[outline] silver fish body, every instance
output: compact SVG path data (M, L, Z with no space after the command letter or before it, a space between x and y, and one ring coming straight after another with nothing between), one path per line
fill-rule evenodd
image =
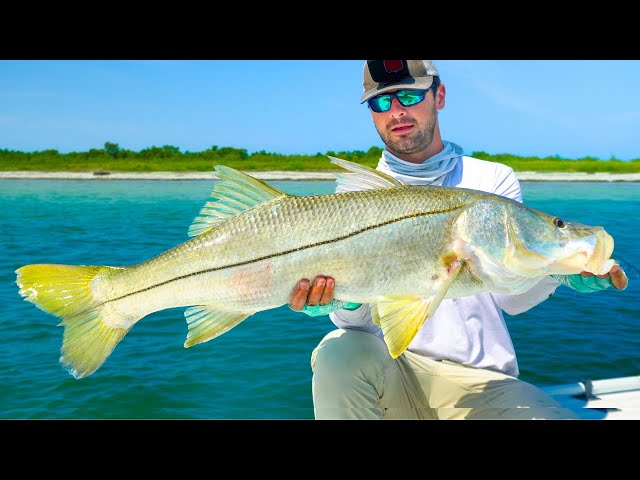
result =
M217 305L221 309L241 312L265 310L287 304L293 285L301 278L312 278L320 274L333 276L337 281L335 297L362 303L375 301L379 296L413 294L417 292L429 293L433 284L432 277L444 267L444 258L452 246L451 227L473 194L446 189L436 199L430 188L401 186L383 190L303 197L282 197L231 218L213 230L198 236L148 261L126 269L109 271L94 280L94 290L103 301L114 301L119 309L137 316L172 307L196 305ZM460 285L460 293L476 284Z
M461 297L487 291L516 294L528 290L547 274L609 271L614 240L602 228L570 223L498 195L458 188L404 185L371 169L335 159L333 161L350 170L351 177L338 178L355 186L353 192L301 197L287 195L244 174L220 166L216 171L223 181L216 183L211 198L190 230L194 238L138 265L123 267L86 267L29 265L17 270L20 293L39 307L61 318L65 329L61 360L78 379L95 372L136 321L153 312L180 306L191 307L185 312L189 330L185 347L205 342L229 330L252 314L287 304L296 281L321 275L331 276L336 280L335 299L373 304L374 319L382 328L392 356L400 355L443 298Z

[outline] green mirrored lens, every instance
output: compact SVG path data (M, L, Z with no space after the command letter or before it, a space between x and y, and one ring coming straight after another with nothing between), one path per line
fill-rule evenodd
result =
M392 95L383 95L376 97L372 98L370 102L372 109L377 112L383 112L389 110L391 106L392 100Z
M420 90L403 90L396 92L396 96L401 104L405 106L410 106L420 102L424 99L425 92Z
M409 106L414 105L422 101L425 97L427 91L419 90L412 90L408 89L406 90L401 90L395 93L382 95L369 99L369 105L373 111L379 113L388 111L391 107L393 98L396 97L401 104L406 107Z

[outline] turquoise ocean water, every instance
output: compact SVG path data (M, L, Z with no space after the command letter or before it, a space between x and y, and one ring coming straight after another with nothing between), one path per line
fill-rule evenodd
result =
M208 197L211 181L142 181L0 180L0 337L3 343L0 352L0 419L312 419L310 353L319 340L334 327L327 316L312 318L291 312L286 306L254 315L230 331L212 341L186 349L182 347L187 331L182 308L153 313L137 323L95 374L77 381L58 363L63 328L56 326L58 320L19 297L14 271L24 264L46 263L126 265L141 262L187 240L187 229ZM640 375L640 348L639 277L627 264L640 268L639 237L640 183L547 183L523 182L525 204L570 220L605 227L616 241L614 257L621 257L632 282L626 291L580 294L562 286L551 299L518 316L505 316L518 354L522 379L543 386L619 376ZM268 182L290 194L303 195L333 192L334 182L280 182Z

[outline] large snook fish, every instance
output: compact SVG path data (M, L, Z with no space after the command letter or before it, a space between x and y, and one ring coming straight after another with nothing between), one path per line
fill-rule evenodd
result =
M444 298L460 297L487 291L510 294L524 293L548 274L605 273L612 267L613 238L602 228L569 222L497 195L467 189L429 186L409 186L370 168L332 157L332 162L348 170L335 175L346 193L311 196L291 196L234 169L218 165L211 197L189 229L191 239L143 263L126 267L43 264L26 265L16 270L20 294L39 308L60 318L64 329L60 360L77 379L95 372L136 322L155 311L189 305L185 313L188 329L185 347L212 340L235 326L254 313L286 304L298 279L326 275L336 278L335 299L371 304L374 320L380 326L392 357L398 357Z

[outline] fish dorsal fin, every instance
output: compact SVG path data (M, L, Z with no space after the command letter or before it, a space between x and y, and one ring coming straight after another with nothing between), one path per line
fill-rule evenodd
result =
M205 233L229 218L270 200L288 195L287 194L270 186L264 182L244 173L229 167L218 165L215 169L215 174L220 180L215 182L210 198L200 212L190 227L188 233L191 237Z
M423 325L434 313L444 298L447 292L463 266L463 261L457 260L452 263L441 282L436 288L435 294L428 296L417 295L406 297L384 297L376 304L372 306L372 320L382 329L384 340L392 357L396 358L404 352Z
M349 173L335 173L337 184L337 191L344 192L379 189L403 185L406 183L400 181L389 175L367 166L329 156L331 163L338 165L349 171Z

